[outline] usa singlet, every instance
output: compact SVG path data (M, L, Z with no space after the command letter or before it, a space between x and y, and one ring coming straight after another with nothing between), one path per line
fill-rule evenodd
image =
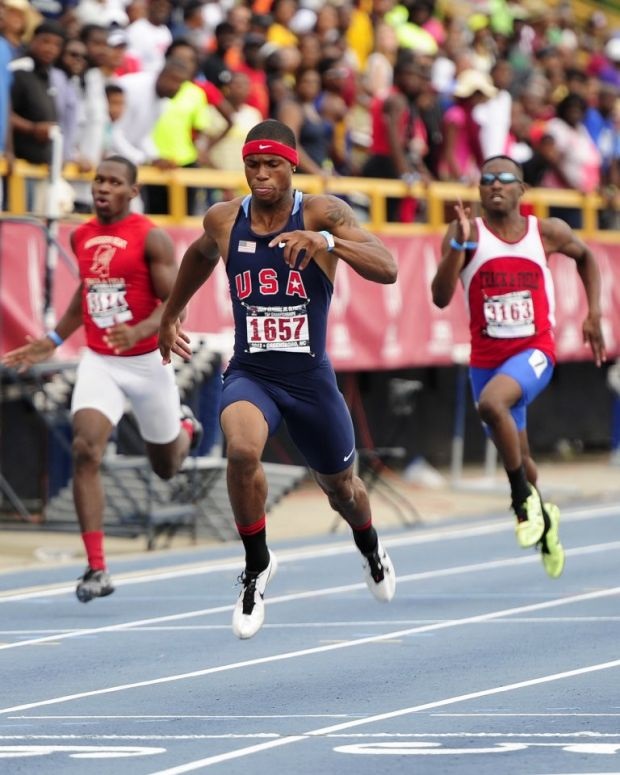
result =
M78 227L74 233L73 243L83 284L82 310L87 344L93 351L108 355L113 353L103 339L106 329L120 322L134 325L148 317L160 302L154 293L145 252L145 246L148 233L155 225L151 220L141 214L130 214L125 218L113 224L103 224L95 218ZM155 350L157 346L157 334L139 342L132 348L122 353L123 356L140 355Z
M278 234L260 235L252 231L250 218L251 194L243 199L231 232L227 265L227 269L235 323L235 338L234 355L230 365L268 376L277 374L302 372L318 365L325 359L327 317L333 289L332 282L318 265L312 260L303 271L288 266L283 259L283 248L269 248L268 243ZM303 195L295 191L291 215L282 231L304 230L303 211Z
M527 221L527 232L518 242L506 242L491 231L480 217L476 218L478 233L478 245L469 261L460 274L469 310L471 342L471 367L494 368L528 347L541 350L555 362L555 347L553 333L555 303L553 283L535 216L529 215Z

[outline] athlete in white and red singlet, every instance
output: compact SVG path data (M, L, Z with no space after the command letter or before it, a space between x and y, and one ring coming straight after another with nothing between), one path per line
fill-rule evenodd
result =
M519 203L525 189L520 166L509 157L496 156L486 160L481 170L480 189L482 218L470 219L470 208L456 205L457 219L451 223L444 237L440 264L432 284L433 301L442 308L450 302L460 279L464 288L469 311L471 340L470 379L479 414L501 457L509 479L518 542L521 547L539 546L545 571L554 579L562 573L565 556L558 535L559 509L553 504L543 502L536 487L537 470L530 453L526 424L526 408L549 383L555 364L554 327L554 289L546 257L557 251L574 259L587 296L588 313L583 325L584 341L590 344L596 364L600 366L606 357L601 327L599 270L591 251L562 220L554 218L539 219L520 215Z
M165 232L144 216L130 213L130 200L138 194L136 167L124 157L112 156L98 166L92 187L96 217L77 228L71 236L71 243L78 260L80 282L68 306L54 330L5 355L3 361L6 365L24 370L30 365L50 358L55 348L81 326L85 327L87 348L79 363L71 404L73 432L73 494L88 564L75 592L81 602L109 595L114 589L107 570L103 546L104 496L100 471L101 461L110 435L124 413L126 400L130 402L154 472L164 479L171 478L181 465L192 443L199 441L201 428L188 407L181 408L172 366L162 366L157 347L157 333L163 305L174 283L177 269L172 241Z

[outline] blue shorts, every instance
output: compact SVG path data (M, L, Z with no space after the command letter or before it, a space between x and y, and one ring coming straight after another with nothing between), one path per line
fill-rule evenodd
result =
M314 369L296 374L284 374L268 379L243 369L232 367L227 370L224 377L220 411L238 401L247 401L255 405L263 414L268 425L270 435L274 434L283 419L293 442L305 459L310 468L321 474L334 474L343 471L353 463L355 456L355 437L351 416L343 396L338 388L334 371L330 363L326 361Z
M511 377L520 385L522 392L522 397L510 410L519 431L526 429L526 408L549 384L554 368L553 363L547 355L540 350L530 348L512 357L499 366L491 369L470 367L470 379L474 400L478 404L481 393L488 382L497 374L503 374Z

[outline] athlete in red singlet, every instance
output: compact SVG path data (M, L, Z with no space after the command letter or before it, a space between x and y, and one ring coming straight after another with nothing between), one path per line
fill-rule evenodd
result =
M478 412L502 459L510 484L517 540L521 547L540 546L544 569L552 579L562 574L565 554L559 541L559 509L553 504L543 502L536 487L537 470L530 453L526 427L526 408L549 383L555 362L554 326L554 290L546 258L556 251L574 259L587 296L588 314L583 324L583 338L590 345L597 366L607 359L601 328L599 271L592 253L563 220L555 218L539 219L520 215L519 202L525 190L521 167L507 156L496 156L486 160L481 170L480 189L482 218L470 219L470 208L456 205L457 219L450 224L443 240L441 261L432 284L433 301L437 306L444 307L451 301L460 278L464 288L470 316L471 349L470 378Z
M100 471L101 462L109 437L124 413L126 399L130 402L155 473L165 480L172 477L180 467L190 448L198 442L201 429L188 407L181 408L173 368L163 366L157 350L157 334L163 306L176 278L176 264L172 242L167 234L146 217L130 213L130 200L138 194L136 167L124 157L114 156L103 161L97 169L92 188L96 217L77 228L71 237L72 248L77 256L81 281L54 331L6 354L2 361L8 366L24 370L30 365L50 358L55 348L81 326L85 326L87 349L80 362L72 398L73 436L73 494L88 564L75 592L81 603L111 594L114 590L106 565L103 547L104 496Z

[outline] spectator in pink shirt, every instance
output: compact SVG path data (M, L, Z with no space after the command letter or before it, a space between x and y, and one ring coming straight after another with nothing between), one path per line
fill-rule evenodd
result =
M496 95L497 91L489 76L473 69L465 69L458 75L453 93L456 102L444 113L443 142L443 153L438 165L439 176L442 180L461 181L467 183L475 183L479 176L479 171L483 160L480 142L480 127L474 117L474 111L477 106Z
M541 182L542 187L559 188L568 188L585 193L590 193L596 190L600 184L601 155L584 124L584 119L587 106L585 100L579 95L571 93L558 104L556 117L547 122L545 133L553 142L553 163L545 173ZM550 214L563 218L572 228L581 228L581 210L572 208L550 208Z

